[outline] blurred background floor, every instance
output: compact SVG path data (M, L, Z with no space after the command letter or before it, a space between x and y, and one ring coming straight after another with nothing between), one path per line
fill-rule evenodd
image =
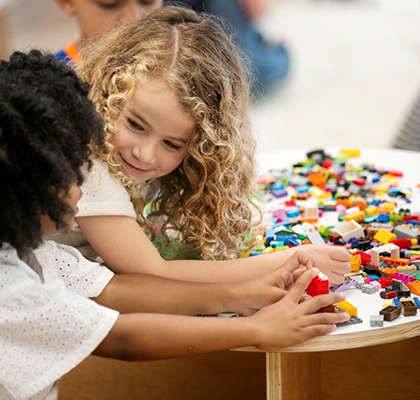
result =
M316 148L329 146L348 147L389 147L392 140L416 96L420 93L420 2L416 0L272 0L271 10L259 24L273 40L285 40L289 47L292 58L291 73L287 80L269 95L252 107L251 116L258 141L259 152L293 148ZM8 33L7 50L26 50L34 46L56 51L78 37L75 21L61 13L53 0L0 0L0 4L13 3L4 9L0 30L0 41L5 48Z

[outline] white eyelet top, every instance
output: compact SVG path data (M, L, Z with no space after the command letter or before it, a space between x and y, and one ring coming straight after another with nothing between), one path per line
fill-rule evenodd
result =
M113 276L112 272L100 265L84 259L77 250L51 242L46 242L39 248L20 259L15 249L3 242L0 253L0 400L13 399L44 399L54 382L77 365L89 355L107 335L118 317L118 312L101 306L88 298L98 296Z

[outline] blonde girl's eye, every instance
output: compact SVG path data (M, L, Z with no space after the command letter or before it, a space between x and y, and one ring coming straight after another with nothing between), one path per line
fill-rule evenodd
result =
M155 0L142 0L138 2L141 3L139 4L146 6L153 6L161 1Z
M97 1L97 5L102 8L105 9L110 9L108 10L114 9L119 7L121 2L120 0L104 0L102 1Z
M143 127L135 121L130 118L127 118L127 122L131 129L138 131L144 131Z
M164 141L165 145L171 149L178 151L182 150L181 149L181 146L174 143L170 141L166 141L168 140Z

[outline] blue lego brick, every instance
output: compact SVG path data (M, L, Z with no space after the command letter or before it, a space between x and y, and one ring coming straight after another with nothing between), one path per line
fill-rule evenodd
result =
M390 219L390 216L387 214L379 214L377 217L377 221L381 223L388 223Z

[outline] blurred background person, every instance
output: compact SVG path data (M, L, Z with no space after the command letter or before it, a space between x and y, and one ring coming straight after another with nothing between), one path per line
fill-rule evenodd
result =
M256 28L256 23L269 10L270 0L165 0L165 3L172 4L184 4L200 12L205 12L224 18L226 31L233 35L234 42L242 51L248 60L252 78L251 85L252 94L256 97L261 97L267 94L274 87L275 87L287 77L290 67L290 54L284 42L269 42L260 31Z
M76 64L80 61L80 57L79 53L83 46L102 34L116 26L140 17L142 15L154 11L162 6L162 0L54 0L65 14L76 17L80 33L80 38L76 41L72 42L63 49L56 53L57 59Z

